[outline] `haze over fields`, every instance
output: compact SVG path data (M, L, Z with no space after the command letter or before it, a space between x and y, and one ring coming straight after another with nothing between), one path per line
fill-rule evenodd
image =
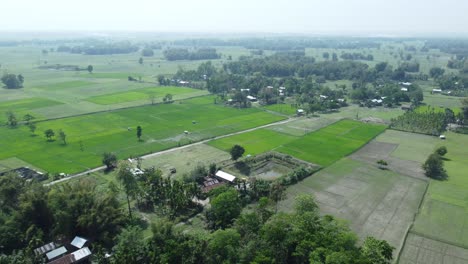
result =
M121 1L109 0L84 0L73 3L61 0L17 0L15 1L2 1L2 16L0 20L0 28L4 31L55 31L59 30L90 31L142 31L165 32L259 32L337 34L361 34L410 36L416 34L458 35L467 33L468 18L466 14L468 2L456 0L416 0L412 1L398 0L391 1L377 0L333 0L325 1L295 0L291 1L281 0L270 1L262 0L253 1L245 0L228 1L210 0L191 1L187 0L159 1L148 0Z

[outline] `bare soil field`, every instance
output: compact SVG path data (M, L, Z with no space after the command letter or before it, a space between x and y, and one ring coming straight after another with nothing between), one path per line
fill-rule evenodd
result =
M377 166L377 160L385 160L388 164L387 169L391 170L403 175L414 177L424 180L429 180L424 174L422 167L422 163L415 161L405 160L392 156L392 152L396 150L399 145L390 143L380 142L373 140L361 149L350 156L353 159Z
M399 261L400 264L464 264L468 263L468 249L459 247L435 240L410 232L405 243L405 246L400 256Z
M425 181L415 178L405 176L389 170L382 170L373 165L348 158L345 158L307 178L298 184L292 186L287 189L287 198L280 203L280 209L286 211L291 210L295 195L302 193L309 193L313 194L323 214L329 214L349 221L351 229L356 232L361 239L370 236L386 240L397 249L394 252L395 259L401 249L407 231L413 222L427 185Z

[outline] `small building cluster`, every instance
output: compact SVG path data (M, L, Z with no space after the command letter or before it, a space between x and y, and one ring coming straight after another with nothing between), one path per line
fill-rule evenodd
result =
M17 174L20 177L26 180L30 180L34 179L40 181L47 179L47 176L45 175L41 172L31 169L27 167L21 167L19 168L18 168L3 172L0 173L0 176L3 176L9 173Z
M86 245L88 241L82 237L76 236L68 245L64 246L60 246L53 242L49 243L33 250L36 256L45 256L47 263L52 264L65 264L82 263L88 260L92 254L90 250Z

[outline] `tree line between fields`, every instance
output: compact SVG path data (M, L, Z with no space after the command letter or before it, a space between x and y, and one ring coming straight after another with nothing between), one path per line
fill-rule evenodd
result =
M319 263L391 263L393 248L385 241L369 237L358 247L357 237L344 222L328 215L321 216L318 206L310 195L297 196L293 212L288 213L272 211L272 206L284 197L284 187L278 182L270 182L258 179L249 182L250 188L240 181L237 189L227 185L213 189L205 194L201 193L198 182L202 178L213 174L217 169L213 163L209 168L199 166L180 180L163 177L160 170L153 168L144 169L138 174L133 173L134 168L130 162L124 161L117 164L115 180L104 186L89 178L58 184L48 187L33 181L26 181L13 174L0 177L0 230L3 234L0 238L0 263L38 263L42 259L32 254L33 249L59 238L63 241L78 235L89 238L94 261L101 263ZM143 236L142 229L147 223L136 214L137 210L144 213L156 213L159 219L151 223L152 236L146 240ZM187 232L183 226L190 228L192 215L200 215L202 223L197 231ZM193 201L210 197L210 206L202 211L204 207ZM242 208L251 203L254 209L242 214ZM127 209L123 209L119 198L123 194ZM233 158L238 158L241 149L232 152ZM177 225L181 220L185 225ZM110 253L111 257L105 257L106 253Z

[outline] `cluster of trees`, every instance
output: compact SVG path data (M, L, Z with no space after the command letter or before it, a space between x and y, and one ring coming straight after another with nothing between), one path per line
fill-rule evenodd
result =
M381 102L380 105L384 105L390 107L400 104L402 102L411 102L414 106L418 106L422 102L424 98L422 89L417 85L413 84L407 87L407 91L402 91L400 85L392 83L388 83L383 85L371 86L369 85L356 87L350 94L350 98L356 101L363 102L367 106L372 106L377 103L372 102L372 99L382 100L382 104Z
M142 48L141 55L145 57L150 57L154 56L154 52L152 48L147 47L143 49Z
M429 49L438 49L443 52L456 55L460 58L464 56L468 56L468 40L464 39L430 39L432 40L427 40L425 43L425 47Z
M270 77L294 77L298 76L304 78L309 76L313 76L327 80L340 80L344 79L353 80L359 82L376 83L380 83L396 81L406 81L416 78L420 79L420 76L414 76L408 73L419 71L419 64L414 62L403 63L400 67L394 69L387 62L378 63L374 68L370 68L367 64L361 62L345 60L346 61L338 61L335 53L332 60L317 62L313 57L305 56L304 52L295 52L280 52L273 55L259 58L255 57L240 57L239 61L231 62L223 65L224 70L230 74L241 75L246 75L259 74ZM324 53L324 56L328 57L329 53Z
M357 52L353 53L345 53L341 54L340 58L341 58L344 60L362 60L373 61L374 59L373 55L371 54L366 55L361 53L356 53Z
M349 264L353 263L370 264L382 264L391 263L393 247L386 242L368 237L361 246L357 246L357 238L343 222L331 216L320 216L317 205L311 196L301 195L296 200L295 210L291 213L274 213L268 209L268 200L262 198L254 211L238 215L239 208L235 204L237 196L235 190L229 189L216 195L211 203L216 207L217 202L226 203L225 207L238 216L230 225L209 234L190 232L185 232L170 221L161 220L152 225L153 236L149 241L142 240L142 231L134 228L126 229L119 237L115 252L109 261L111 263L261 263L332 263Z
M425 111L420 110L416 110L408 111L404 114L396 118L391 120L391 124L390 127L394 129L408 131L410 132L426 134L438 136L446 130L447 124L452 123L459 122L463 122L464 117L462 113L455 114L451 109L447 108L444 112L436 111L430 108Z
M434 179L443 180L447 178L447 174L445 169L444 168L443 156L448 152L446 147L445 146L441 146L434 151L434 153L430 154L426 161L425 162L422 167L423 167L426 176Z
M420 68L420 64L417 62L412 61L410 62L405 62L400 65L399 68L400 69L406 72L419 72Z
M216 53L216 49L212 48L201 48L197 50L193 51L189 51L188 49L180 48L172 48L165 50L163 53L166 59L170 61L179 60L201 60L216 59L220 58L220 54Z
M92 42L77 46L70 46L62 45L57 47L57 52L65 52L78 54L95 55L100 55L121 54L126 54L136 52L139 50L139 47L134 45L129 42L119 42L109 43L97 41L96 42Z
M15 174L11 174L0 177L0 233L0 253L11 254L14 250L22 249L24 254L32 258L32 250L60 237L70 239L77 235L84 236L97 243L104 245L111 246L115 235L126 222L118 200L115 186L106 191L99 189L93 180L82 180L46 187L35 181L26 181ZM28 261L23 263L32 263Z
M167 177L163 177L161 171L154 168L143 169L143 173L134 173L133 166L127 161L123 161L118 165L117 178L121 183L126 196L130 218L132 215L131 200L135 200L137 207L143 210L154 210L154 208L158 208L160 212L163 212L172 218L193 209L197 213L199 209L192 199L201 196L200 190L196 182L186 182L178 180L172 180Z
M24 78L22 74L14 75L16 74L6 73L2 76L1 80L3 84L4 84L6 88L11 89L23 88Z

